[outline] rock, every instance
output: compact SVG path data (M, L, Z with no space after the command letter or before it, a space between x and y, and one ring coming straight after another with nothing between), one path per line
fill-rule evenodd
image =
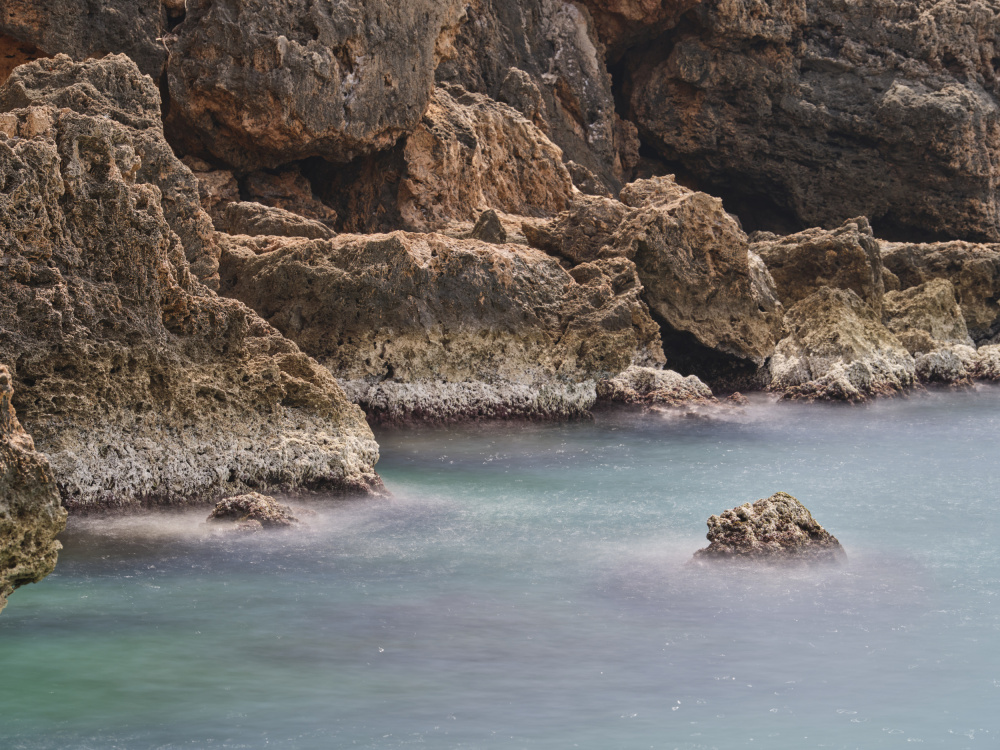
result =
M785 399L861 402L877 395L890 395L913 385L915 372L913 358L894 334L882 325L872 309L853 291L823 287L790 308L784 316L785 337L779 342L769 364L771 375L770 389L782 393Z
M336 224L338 217L334 209L326 205L315 196L310 182L297 168L287 168L276 173L258 171L247 176L245 183L248 196L256 202L297 214L307 219L323 223L332 229Z
M167 28L167 16L159 0L102 0L98 4L85 0L6 0L0 15L0 38L5 36L14 42L35 48L31 59L65 54L79 61L112 53L124 53L135 62L143 73L157 79L162 72L167 59L166 51L160 40ZM0 64L0 85L7 78Z
M328 241L275 238L225 238L223 292L248 304L326 366L371 416L384 420L512 416L547 417L582 414L595 402L595 381L618 374L632 364L655 365L664 362L657 329L640 298L640 286L632 262L617 257L580 265L568 273L544 253L517 245L497 245L430 234L397 234L366 236L339 235Z
M292 514L292 509L287 505L278 502L272 497L255 492L225 499L217 503L213 511L208 517L207 521L237 521L242 532L256 532L258 528L276 528L289 527L299 522Z
M417 127L432 96L435 69L442 58L452 53L450 43L464 14L464 4L454 0L414 0L405 4L380 0L347 0L332 5L300 0L276 3L265 0L189 0L185 19L166 40L169 50L168 73L172 116L177 115L178 130L187 129L201 146L230 165L245 170L274 167L315 155L337 163L393 146L397 139Z
M159 130L122 123L136 111L96 108L99 97L130 91L155 102L155 88L121 57L75 65L66 60L41 60L19 68L0 92L6 110L0 118L0 262L0 361L12 363L19 416L52 466L65 506L72 508L202 500L249 489L308 486L364 491L377 491L381 484L373 469L379 451L360 409L349 403L329 373L238 301L219 298L191 275L183 244L166 219L161 190L146 176L143 154L170 154ZM29 89L20 83L49 69L68 76L64 97L52 90L51 103L9 110L12 96ZM107 90L89 83L97 70L109 71ZM133 79L109 74L123 69L136 71ZM178 172L194 180L187 168L174 160Z
M606 192L616 193L638 162L639 140L634 126L617 116L611 78L604 62L604 53L588 11L577 3L560 0L472 0L466 4L466 17L454 40L455 56L443 59L436 72L438 82L462 85L465 89L511 105L542 129L561 150L565 159L587 169L602 183Z
M896 292L890 292L885 295L884 317L887 327L896 334L911 354L928 353L948 345L974 346L968 332L962 311L956 300L954 287L950 281L943 279L936 279L914 287Z
M405 169L398 193L398 209L406 227L418 231L430 231L456 220L474 220L479 212L490 209L527 216L553 215L566 208L573 193L572 180L563 164L561 151L538 129L513 109L478 94L471 94L458 87L438 88L421 123L407 139L403 153Z
M129 179L154 186L159 190L158 200L171 229L179 235L192 271L210 288L217 288L218 250L213 243L214 232L210 218L201 208L198 181L187 167L177 158L165 140L160 115L161 102L156 85L141 73L134 63L123 55L110 55L101 59L75 63L63 54L53 59L43 59L17 69L0 89L0 116L15 109L48 105L57 108L67 108L89 118L108 118L127 130L127 138L137 157Z
M970 335L978 343L988 342L1000 333L1000 244L974 244L956 241L938 243L916 244L882 243L883 264L896 276L902 290L918 286L934 279L946 279L952 283Z
M752 243L751 250L761 257L774 281L781 302L788 308L824 286L852 290L877 311L881 310L884 289L881 252L867 220L862 217L850 220L832 231L815 228L784 237L771 236Z
M44 455L36 451L31 437L21 426L12 407L13 385L7 366L0 365L0 612L4 607L11 592L20 586L39 581L54 569L61 544L54 538L65 528L67 512L60 506L60 499L50 466Z
M679 406L711 404L717 403L710 388L693 375L685 377L672 370L660 370L648 367L632 366L615 377L597 382L597 397L599 401L628 404Z
M600 196L576 195L567 211L561 213L550 222L543 224L526 224L522 230L531 245L551 255L559 257L573 264L597 260L613 242L615 234L626 218L634 213L629 207L619 201Z
M237 522L236 526L231 530L233 533L243 535L250 535L259 533L264 530L263 524L257 520L247 520L243 521Z
M471 233L471 239L494 244L503 244L507 242L507 233L497 214L493 209L482 212Z
M985 345L980 347L976 353L976 357L969 369L969 375L973 378L983 380L995 381L1000 380L1000 345Z
M624 60L630 115L650 144L667 159L679 163L706 189L744 203L744 217L759 220L768 206L800 227L835 227L852 216L867 215L876 227L903 236L937 236L976 240L1000 240L999 168L992 157L1000 147L1000 82L993 62L1000 47L1000 7L994 2L944 3L921 0L882 0L870 3L823 0L760 2L756 0L714 0L697 6L665 42L638 49Z
M185 157L182 162L191 169L197 180L201 206L211 216L224 209L227 204L241 200L239 185L232 171L212 169L210 165L198 159L191 157Z
M944 346L924 354L920 354L915 357L915 370L917 377L922 383L956 385L965 385L969 384L976 365L979 360L976 350L971 346Z
M750 402L748 398L739 392L734 392L725 399L725 403L735 406L744 406L749 405Z
M743 560L766 562L843 562L847 556L838 540L821 526L802 503L787 493L779 492L768 498L745 504L710 517L707 521L709 546L696 552L693 559L700 561Z
M235 202L226 204L214 212L213 221L217 230L230 234L256 236L265 235L327 239L335 234L329 227L317 221L312 221L292 212L254 202Z
M686 12L701 2L701 0L583 0L593 17L601 41L606 47L609 60L616 61L629 49L645 44L676 26Z

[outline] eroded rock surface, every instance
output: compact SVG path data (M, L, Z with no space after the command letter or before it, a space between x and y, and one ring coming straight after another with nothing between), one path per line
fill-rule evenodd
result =
M689 25L629 59L631 114L647 138L668 159L679 161L711 192L717 189L747 204L746 215L756 214L763 202L803 226L836 227L851 216L867 215L875 224L903 234L944 236L978 241L1000 239L1000 204L997 199L998 168L992 156L1000 146L1000 81L994 64L1000 50L1000 3L990 0L962 3L909 0L848 1L838 0L709 0L691 10Z
M702 0L582 0L593 16L599 37L607 49L609 58L616 61L628 49L645 43L676 26L684 13L699 4Z
M329 368L357 402L378 419L446 419L481 416L563 416L583 413L595 402L595 381L618 374L633 364L663 364L658 330L639 297L640 287L633 263L621 258L605 259L564 271L555 259L531 248L455 239L439 235L394 234L369 236L341 235L327 242L271 238L228 238L223 258L223 292L245 302Z
M39 581L54 569L61 544L54 537L65 528L67 512L61 507L59 494L50 466L44 455L36 451L31 436L24 431L17 418L12 404L13 382L8 368L0 364L0 612L4 607L11 592L20 586Z
M303 237L318 239L326 239L335 235L334 231L324 224L304 217L286 210L253 202L238 201L227 203L218 207L213 213L213 222L216 230L235 235Z
M709 546L696 552L693 559L702 561L745 560L768 562L843 562L847 557L838 540L821 526L802 503L788 493L778 492L768 498L745 504L710 517L707 523Z
M255 531L254 523L264 528L287 528L297 523L298 519L292 514L292 510L288 505L280 503L273 498L256 492L227 498L217 503L207 521L232 521L238 523L242 531Z
M886 294L884 313L887 327L895 333L912 354L927 353L948 345L974 346L966 325L963 313L956 299L954 284L945 279L935 279L918 286Z
M11 363L19 415L50 462L67 507L184 501L254 488L312 486L365 490L381 485L374 471L378 448L360 410L349 403L331 375L241 303L217 297L191 274L183 245L166 218L162 192L145 171L174 163L164 142L154 143L157 129L135 127L133 110L91 109L99 94L130 91L154 105L155 88L119 57L75 66L80 75L74 85L68 60L40 61L19 69L0 93L0 186L0 361ZM67 88L39 105L21 96L24 80L50 69L66 76ZM89 85L94 70L108 74L104 90Z
M677 406L704 405L717 403L710 388L695 376L683 376L673 370L664 370L638 366L631 366L618 376L600 381L597 385L597 394L598 400L611 403Z

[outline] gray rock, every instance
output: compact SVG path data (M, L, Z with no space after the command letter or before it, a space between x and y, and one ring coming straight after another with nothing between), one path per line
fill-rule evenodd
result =
M290 507L277 501L272 497L253 492L243 495L227 498L217 503L207 521L227 521L236 522L241 532L255 532L260 528L286 528L298 523L298 519L293 515Z

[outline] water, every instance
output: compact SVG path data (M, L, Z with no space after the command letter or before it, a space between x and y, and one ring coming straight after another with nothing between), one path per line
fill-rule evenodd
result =
M703 420L616 413L572 424L401 430L383 433L381 473L396 496L390 501L298 503L307 513L302 530L247 538L223 535L202 524L207 511L112 519L72 519L56 575L16 593L0 620L0 748L796 748L997 747L1000 740L1000 576L997 454L1000 390L985 388L975 393L936 394L856 409L754 404L740 416ZM833 569L696 568L684 565L703 541L708 515L781 489L797 496L846 547L849 563Z

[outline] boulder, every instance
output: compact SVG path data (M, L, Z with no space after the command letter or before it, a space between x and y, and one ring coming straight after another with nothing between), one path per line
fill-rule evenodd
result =
M1000 244L977 244L956 241L950 242L916 244L882 243L883 264L898 280L901 290L916 287L935 279L946 279L952 284L970 335L978 343L989 342L1000 333Z
M44 59L19 67L0 89L0 120L4 119L3 113L21 108L49 106L70 109L86 117L113 121L127 133L128 141L136 156L129 179L156 187L159 192L157 200L170 227L180 238L192 271L210 288L217 288L218 251L213 240L214 233L211 220L201 207L198 181L187 166L178 159L165 139L160 114L161 102L157 86L125 55L110 55L101 59L76 63L64 54L52 59Z
M970 376L976 379L994 381L1000 380L1000 345L985 345L980 347L976 353L976 357L970 368Z
M288 211L254 202L231 202L218 207L213 213L213 221L215 228L219 231L234 235L303 237L318 239L328 239L336 234L327 225Z
M1000 147L1000 82L994 66L1000 47L1000 5L992 1L963 3L896 0L865 2L837 0L714 0L697 5L668 39L630 52L623 65L629 116L660 155L683 166L706 189L744 206L740 214L755 221L771 210L798 226L836 227L852 216L867 215L877 227L904 237L930 235L980 241L1000 239L999 167L992 157Z
M310 486L374 492L381 484L373 469L379 451L360 409L349 403L331 375L240 302L219 298L192 275L181 239L166 218L163 193L148 175L146 157L171 153L159 130L127 124L136 112L95 107L99 98L131 92L156 104L155 87L121 57L75 65L65 59L41 60L19 69L0 91L5 111L0 118L0 260L0 361L11 363L19 416L52 466L65 505L71 508L198 500L253 488ZM67 74L65 97L52 93L53 102L10 109L11 101L28 89L19 82L48 70ZM99 69L109 73L104 90L95 86L90 75ZM171 157L158 165L172 165L193 182L190 171ZM132 70L134 78L109 74Z
M970 384L981 358L973 347L960 345L951 346L946 345L926 353L915 356L915 372L919 382L931 384L959 385L964 386Z
M169 49L168 74L172 116L177 132L190 134L188 149L202 148L236 168L250 171L315 156L339 163L392 146L399 137L413 130L423 117L433 93L434 71L442 58L452 53L450 43L464 14L465 5L457 0L414 0L404 3L381 0L346 0L335 4L296 0L278 3L267 0L188 0L186 18L165 40Z
M803 562L812 563L843 562L847 556L838 540L821 526L802 503L788 493L778 492L768 498L745 504L710 517L707 521L709 546L696 552L693 559L707 562L738 560L761 562Z
M852 290L877 311L881 310L884 289L881 252L867 220L862 217L850 220L835 230L813 228L783 237L759 233L752 238L751 250L760 256L774 280L778 295L784 306L790 307L824 286Z
M32 438L20 425L11 402L13 393L13 380L7 367L0 364L0 612L4 607L11 592L20 586L39 581L54 569L61 544L54 537L65 528L67 514L60 504L60 499L52 471L45 456L35 450Z
M717 403L710 388L695 376L685 377L674 371L637 366L632 366L615 377L597 382L597 397L599 401L611 403L676 406L701 405Z
M440 420L482 416L564 416L584 413L595 401L595 382L618 374L633 364L663 364L658 331L639 296L641 288L632 262L616 257L563 270L556 260L536 250L516 245L499 245L432 234L397 233L368 236L340 235L328 241L275 238L226 237L223 256L223 293L245 302L324 364L373 418L387 420L418 418Z
M506 244L508 236L500 218L493 209L489 209L481 214L477 220L471 232L470 237L472 239L495 244Z
M272 497L254 492L228 498L218 502L207 520L212 521L232 521L237 523L240 531L253 533L262 528L286 528L298 523L289 506L278 502Z
M945 279L936 279L901 291L890 292L885 295L884 319L888 328L895 333L906 348L914 355L928 353L949 345L975 346L969 335L962 310L956 299L954 284Z
M915 371L914 359L896 336L883 325L872 309L854 291L823 287L790 308L784 316L785 337L778 343L769 364L771 379L770 390L781 393L785 399L860 402L877 395L890 395L914 385Z
M610 254L606 249L612 244L614 235L623 223L634 211L620 201L600 196L576 195L567 209L549 222L524 225L523 231L531 246L544 250L548 254L562 258L571 265L583 262L589 262Z

